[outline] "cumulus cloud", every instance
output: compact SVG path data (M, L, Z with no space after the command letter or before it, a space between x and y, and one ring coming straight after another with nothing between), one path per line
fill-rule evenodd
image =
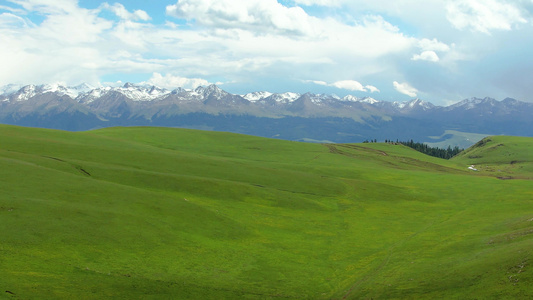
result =
M136 10L133 12L129 12L122 4L118 3L111 5L106 2L102 4L102 8L105 9L109 10L119 17L120 18L124 20L138 20L147 21L151 20L151 18L145 11L141 10Z
M303 81L306 82L311 82L318 85L326 86L330 85L327 82L323 81L313 80L309 80L311 81Z
M522 74L530 55L512 55L529 47L532 26L523 26L533 15L526 7L532 1L486 0L396 0L355 1L345 0L173 0L169 5L154 1L154 9L167 10L167 16L133 9L124 1L112 1L92 9L82 8L88 1L66 0L11 0L0 3L0 36L4 47L0 47L0 64L5 72L0 72L0 85L11 83L47 83L61 81L77 84L83 81L95 83L126 75L169 87L196 85L185 79L216 78L235 87L244 83L264 88L287 87L303 78L321 78L314 84L353 91L380 92L375 86L388 86L394 79L405 78L426 93L433 88L439 94L453 89L472 90L472 86L487 87L482 82L498 82L492 74ZM472 32L490 32L513 29L506 37L480 34L471 39ZM474 70L479 71L481 61L483 67L495 71L473 76ZM374 85L339 78L371 79ZM439 79L439 87L432 81L422 79L429 75ZM512 96L517 87L505 90ZM328 7L317 13L317 6ZM396 92L389 86L386 91Z
M418 43L418 47L425 51L435 51L446 52L450 50L450 46L437 40L436 38L432 39L422 38L424 39L419 40Z
M365 87L360 83L358 81L352 80L341 80L343 81L338 81L333 83L332 86L336 87L336 88L349 90L354 91L366 91Z
M489 34L491 30L511 30L513 26L520 24L527 23L527 21L524 17L518 1L516 2L493 0L455 0L448 3L446 7L447 17L451 24L458 29L467 29L484 33Z
M144 36L144 27L133 20L147 20L148 16L140 11L129 12L121 5L116 4L107 8L101 6L95 9L80 8L75 0L20 0L15 2L21 7L14 10L23 10L18 16L6 16L4 12L0 17L0 35L3 43L10 46L0 48L0 65L11 72L0 72L0 83L43 83L66 82L70 84L78 84L82 82L97 84L101 76L112 73L131 73L140 72L144 73L156 70L160 67L157 61L143 58L141 53L147 49L146 44L149 35ZM117 22L103 18L99 15L105 9L113 10L123 21ZM43 15L43 21L34 25L27 16L33 14ZM9 26L1 20L9 21Z
M347 22L334 18L320 18L308 15L301 7L287 7L274 0L251 0L243 1L223 0L219 1L207 0L181 0L175 4L167 6L167 15L183 20L187 20L189 30L182 30L178 27L170 26L171 30L160 32L154 37L166 43L160 49L173 57L184 57L178 62L180 68L184 64L194 69L192 73L199 74L208 70L204 67L208 64L211 77L223 77L230 81L244 74L277 74L273 76L293 74L293 78L305 76L330 79L347 76L364 77L384 70L382 58L407 51L416 45L417 40L404 34L395 26L379 15L363 16L356 22ZM192 65L192 58L199 63ZM169 42L177 39L176 43Z
M414 54L410 60L416 61L420 60L423 61L436 62L440 61L440 56L435 52L447 52L451 50L450 46L437 40L436 38L429 40L425 38L418 41L417 46L423 51L419 54Z
M300 7L287 7L279 3L275 0L180 0L176 4L167 6L166 11L167 14L174 17L191 21L206 26L219 28L251 30L261 34L276 32L305 35L313 33L314 29L314 18L310 16Z
M312 80L306 82L311 82L318 85L336 87L336 88L348 90L353 91L369 92L373 93L376 92L380 92L380 90L374 86L370 85L363 86L360 82L353 80L345 80L337 81L332 83L328 83L324 81L321 81Z
M13 2L19 5L26 11L38 11L45 14L52 14L70 12L74 11L78 8L77 1L69 0L9 0L9 2Z
M361 17L358 22L348 23L333 18L309 16L301 7L288 7L275 0L180 0L166 7L169 18L177 18L189 21L189 26L182 26L168 21L162 25L149 24L150 17L145 11L129 9L120 3L102 5L95 9L80 8L76 0L16 0L16 8L0 17L0 21L10 25L0 27L0 33L4 43L11 45L0 49L0 63L7 69L16 71L0 74L0 83L31 78L68 81L80 81L84 74L92 80L108 73L171 73L179 68L181 76L198 76L223 78L226 82L258 72L277 77L291 70L296 78L304 74L312 77L327 74L324 78L353 75L353 68L338 69L340 65L356 66L356 76L363 76L381 71L382 58L388 55L404 52L416 45L416 40L401 33L399 29L378 15ZM45 18L37 26L29 21L27 15L40 15ZM111 11L119 20L106 19L102 11ZM37 70L30 65L43 66Z
M335 7L340 6L343 1L344 0L294 0L295 3L301 5L307 6L311 6L316 5L316 6Z
M15 13L24 13L24 10L13 8L8 6L0 5L0 10L4 10Z
M379 93L380 91L377 87L370 85L366 85L365 87L368 91L372 93L377 92Z
M225 43L239 41L238 45L231 44L233 51L254 48L259 56L276 51L276 55L286 57L288 53L293 53L292 59L310 57L325 59L334 59L340 57L337 53L351 53L351 56L378 57L389 54L403 51L413 46L416 40L402 34L397 27L391 24L378 15L365 16L353 24L348 24L333 18L319 18L309 15L301 7L287 7L274 0L181 0L175 4L167 6L167 14L173 17L186 20L192 23L201 35L206 36L212 41L216 38L224 38Z
M177 76L172 75L167 73L164 76L160 73L154 72L152 76L146 83L157 86L162 88L171 89L175 89L181 87L187 89L193 89L199 86L205 86L211 84L207 80L199 78L189 78Z
M28 28L33 26L33 24L25 19L13 14L9 13L1 13L0 16L0 27L4 28L5 29L10 28L14 28L14 29L22 27L23 28Z
M424 51L420 54L415 54L411 59L415 61L420 60L433 62L437 62L440 60L438 55L433 51Z
M18 17L19 21L10 23L10 26L0 26L0 33L2 43L10 47L0 47L0 65L10 72L0 72L0 83L47 83L61 81L90 81L97 82L98 78L94 72L94 67L102 61L98 51L91 44L100 42L101 34L112 26L110 22L98 17L97 11L79 8L74 1L59 0L53 1L33 0L29 1L17 1L24 11ZM38 25L32 23L26 16L30 12L35 11L44 16L44 20Z
M393 84L394 88L399 92L403 94L407 95L411 97L416 97L418 92L418 90L407 83L406 82L402 83L400 83L396 81L394 81Z

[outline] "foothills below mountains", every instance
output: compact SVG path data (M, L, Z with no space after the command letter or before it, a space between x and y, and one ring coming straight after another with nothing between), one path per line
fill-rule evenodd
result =
M20 86L10 85L0 88L0 123L76 131L115 126L159 126L191 128L224 131L291 140L328 142L361 142L368 139L397 139L401 140L412 139L423 142L442 142L450 139L454 132L499 135L533 136L533 104L509 98L500 101L490 98L471 98L446 107L437 106L419 99L403 102L379 101L369 97L359 98L349 95L342 98L332 95L258 92L241 95L231 94L214 85L188 90L180 88L173 90L162 89L155 86L137 85L128 83L121 87L104 87L94 88L86 84L74 87L55 85L34 85ZM471 140L459 146L468 146L478 140ZM456 141L448 143L453 146L458 145Z

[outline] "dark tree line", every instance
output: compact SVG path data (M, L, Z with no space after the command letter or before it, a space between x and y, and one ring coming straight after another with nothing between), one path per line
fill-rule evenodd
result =
M404 142L398 142L404 145L414 149L425 154L436 157L445 159L449 159L463 151L465 149L461 149L457 146L453 147L449 146L445 149L440 148L436 147L431 147L426 144L417 142L412 140Z
M407 141L400 141L396 140L395 142L391 140L385 140L385 143L397 144L401 144L428 155L436 157L446 159L450 159L465 149L461 149L457 146L453 147L449 146L445 149L434 147L429 146L426 144L418 142L414 142L413 140ZM363 143L374 143L378 141L374 139L369 141L367 140Z

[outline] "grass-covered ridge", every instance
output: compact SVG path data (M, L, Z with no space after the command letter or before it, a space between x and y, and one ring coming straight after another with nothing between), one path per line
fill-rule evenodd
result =
M477 143L453 159L457 162L474 165L477 170L482 174L497 176L501 179L511 179L515 178L528 179L533 179L533 144L531 138L525 137L491 136L481 140Z
M533 193L531 180L499 180L492 174L467 170L470 160L458 158L449 161L429 157L402 145L374 144L342 144L324 145L292 142L232 134L167 128L114 128L78 133L7 126L0 126L0 284L3 296L16 299L101 298L238 299L485 298L532 298ZM531 149L533 139L524 139L516 149ZM500 164L498 155L485 157ZM527 169L521 169L522 178L527 178Z

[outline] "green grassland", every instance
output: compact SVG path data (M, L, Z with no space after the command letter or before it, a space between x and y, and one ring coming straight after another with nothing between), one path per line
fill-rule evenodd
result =
M530 138L524 137L491 136L483 139L456 157L455 156L454 161L473 165L481 174L497 176L501 179L533 179L533 146Z
M533 298L533 196L531 138L493 137L451 160L442 160L424 155L404 146L377 143L365 144L311 144L217 132L164 128L113 128L77 133L0 125L0 296L9 299L413 299L454 298L458 299ZM502 167L513 180L500 180ZM479 167L480 171L467 170L472 163Z

